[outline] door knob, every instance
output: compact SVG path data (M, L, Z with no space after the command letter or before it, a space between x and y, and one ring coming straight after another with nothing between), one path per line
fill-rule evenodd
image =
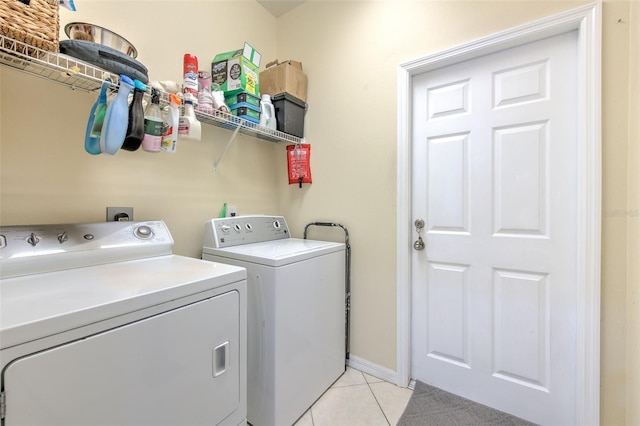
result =
M418 238L419 239L414 242L413 246L415 250L422 250L425 248L425 244L422 238L421 237L421 233L425 225L424 220L420 219L416 219L414 223L415 227L416 227L416 231L418 234Z

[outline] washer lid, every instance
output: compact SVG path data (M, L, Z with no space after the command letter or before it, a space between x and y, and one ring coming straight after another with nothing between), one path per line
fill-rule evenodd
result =
M345 250L345 243L340 243L303 239L290 238L285 239L221 248L203 247L203 254L212 255L250 262L270 266L277 267L305 260L330 253Z
M149 258L4 279L0 280L0 349L42 338L188 296L246 279L246 269L238 267L174 255L168 255Z

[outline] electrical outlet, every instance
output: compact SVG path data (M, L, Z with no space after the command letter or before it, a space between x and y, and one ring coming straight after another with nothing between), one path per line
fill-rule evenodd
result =
M235 206L227 206L227 208L226 213L227 217L235 217L237 213L237 207Z
M115 221L133 221L133 207L106 207L106 222Z

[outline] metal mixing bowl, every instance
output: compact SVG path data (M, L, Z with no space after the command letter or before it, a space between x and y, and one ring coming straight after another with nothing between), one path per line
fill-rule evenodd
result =
M80 22L73 22L67 24L64 29L66 34L70 39L77 40L82 40L89 41L106 46L121 52L133 58L137 58L137 50L131 43L121 36L105 28L92 24Z

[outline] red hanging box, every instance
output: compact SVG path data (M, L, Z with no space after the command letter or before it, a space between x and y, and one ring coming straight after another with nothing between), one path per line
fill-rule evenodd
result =
M300 144L296 145L291 145L287 146L287 160L289 184L298 184L301 189L303 183L312 183L310 164L310 152L311 148L310 144Z

